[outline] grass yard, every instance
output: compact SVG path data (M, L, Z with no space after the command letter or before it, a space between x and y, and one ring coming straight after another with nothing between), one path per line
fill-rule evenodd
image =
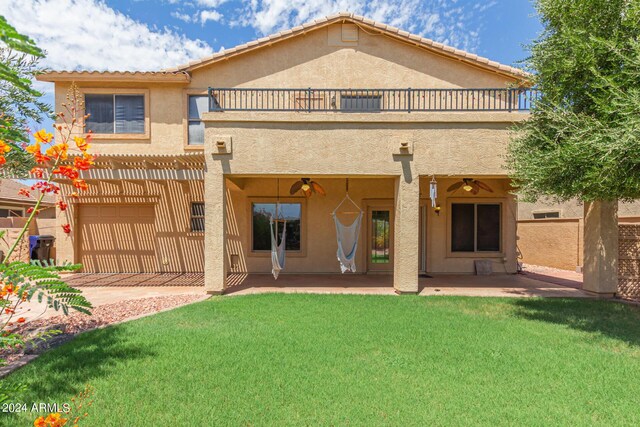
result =
M17 399L21 402L66 402L89 382L96 389L87 426L351 425L640 425L640 309L610 302L572 299L514 299L439 297L268 294L217 298L129 323L84 334L68 344L46 354L8 378L29 384L30 391ZM13 418L0 413L0 424L30 426L37 414Z

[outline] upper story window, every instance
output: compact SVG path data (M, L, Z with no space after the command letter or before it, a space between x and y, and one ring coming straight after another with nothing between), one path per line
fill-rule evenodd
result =
M344 112L381 112L381 102L382 98L381 95L370 95L342 94L340 97L340 109Z
M85 111L89 116L86 120L86 130L91 131L96 134L145 134L145 104L144 95L140 94L85 94Z
M204 123L201 121L202 113L207 112L209 107L209 100L207 95L189 95L188 100L188 145L204 145Z

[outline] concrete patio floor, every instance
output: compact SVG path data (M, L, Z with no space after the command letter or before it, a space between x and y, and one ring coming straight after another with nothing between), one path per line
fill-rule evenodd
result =
M431 277L421 277L419 281L419 295L444 295L502 297L590 297L593 296L581 290L579 286L570 287L551 276L543 276L539 275L535 278L523 274L513 275L498 274L487 276L463 275L435 275ZM394 295L393 280L392 274L281 274L276 281L271 274L233 274L228 277L229 288L225 291L225 295L239 295L270 292L301 293L332 293Z

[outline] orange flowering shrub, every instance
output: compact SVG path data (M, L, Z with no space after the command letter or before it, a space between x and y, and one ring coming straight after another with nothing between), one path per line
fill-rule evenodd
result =
M41 416L34 421L34 427L61 427L66 425L68 418L63 418L60 413L50 413L46 418Z
M80 265L65 265L61 266L17 261L11 262L11 256L21 242L31 223L39 212L42 200L47 195L53 195L58 199L56 205L64 212L68 207L57 181L68 180L77 191L84 191L89 187L81 175L93 165L94 157L88 153L91 134L78 135L79 122L78 117L84 110L79 89L73 84L67 96L68 103L63 104L66 111L58 114L59 123L55 125L58 137L43 129L33 134L33 143L23 148L31 155L36 166L31 169L31 175L39 180L28 189L20 189L19 195L34 200L34 206L28 210L29 216L23 228L5 255L4 261L0 265L0 350L24 345L24 338L13 329L14 325L26 322L27 318L21 315L23 304L34 297L46 301L48 306L68 314L70 308L90 315L91 304L79 291L65 283L58 274L62 271L74 271L81 267ZM54 426L63 426L67 420L55 414L37 420L35 425ZM5 155L13 149L20 149L0 141L0 165L7 163ZM71 233L70 224L66 224L61 227L65 233ZM0 397L2 397L2 382L0 382ZM70 197L78 197L75 190ZM33 338L47 338L42 336Z
M41 416L34 421L34 427L60 427L65 426L68 421L71 421L73 427L79 426L80 422L90 415L85 411L94 403L90 399L93 393L93 389L90 385L86 385L84 390L71 399L71 407L69 411L63 414L59 413L50 413L47 417Z

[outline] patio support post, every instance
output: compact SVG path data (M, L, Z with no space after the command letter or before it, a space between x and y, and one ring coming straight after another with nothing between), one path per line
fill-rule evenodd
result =
M604 296L613 296L617 291L618 275L618 220L617 216L618 202L613 201L584 202L584 238L583 289Z
M394 287L397 294L418 293L419 257L419 240L420 198L419 179L409 172L396 179L395 199L394 234Z
M210 294L222 294L225 288L227 263L226 262L225 226L226 222L226 185L224 175L215 169L209 168L205 174L204 185L205 217L204 256L205 254L204 271L205 290Z

